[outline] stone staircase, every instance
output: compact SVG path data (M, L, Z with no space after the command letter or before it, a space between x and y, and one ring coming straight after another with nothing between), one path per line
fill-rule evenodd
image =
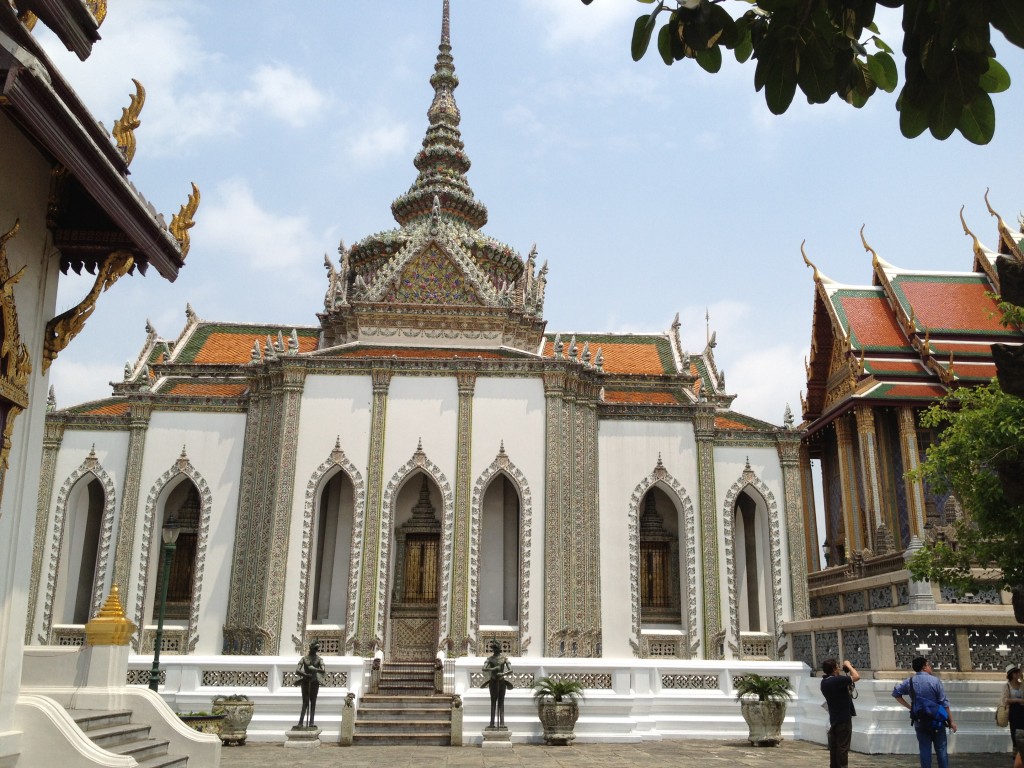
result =
M171 755L167 753L168 741L150 738L150 725L131 723L132 714L131 710L111 711L75 709L67 709L69 714L86 736L99 747L115 754L133 757L141 768L187 768L188 757L184 755Z
M451 744L451 716L452 696L435 693L435 672L433 663L400 662L382 664L377 693L364 694L360 700L356 716L353 743L359 745L427 745L446 746Z

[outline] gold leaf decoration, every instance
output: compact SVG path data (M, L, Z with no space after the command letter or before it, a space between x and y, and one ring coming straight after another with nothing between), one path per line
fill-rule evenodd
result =
M98 27L102 25L107 13L107 0L86 0L86 4L95 19L96 19Z
M78 305L53 318L47 323L43 351L43 372L45 373L54 359L83 329L86 321L94 310L100 293L106 290L124 275L130 271L134 264L134 259L131 253L124 251L115 251L108 256L98 271L95 283L90 291Z
M172 235L179 243L183 262L189 251L190 247L190 239L188 231L195 225L194 217L200 202L200 192L194 181L192 185L192 192L186 202L172 218L169 229Z
M32 368L30 355L27 346L21 342L20 332L14 293L14 287L24 274L25 267L11 275L7 255L7 242L17 234L20 224L16 220L13 227L0 237L0 334L0 427L0 495L7 468L15 419L28 405L28 382Z
M125 159L127 165L131 164L136 151L136 140L134 134L141 124L139 117L145 101L146 93L144 88L139 81L133 78L132 82L136 85L136 93L130 96L130 104L122 110L122 115L114 124L112 132L118 147Z

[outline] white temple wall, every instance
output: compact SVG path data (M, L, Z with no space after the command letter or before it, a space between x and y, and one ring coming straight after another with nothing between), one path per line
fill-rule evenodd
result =
M229 413L156 412L152 414L147 432L140 486L140 495L131 569L132 576L125 605L130 615L136 603L145 523L149 494L176 465L184 447L191 466L208 486L212 505L205 558L196 568L203 575L199 603L198 643L193 652L199 654L218 654L223 647L222 628L228 605L228 591L235 532L245 432L245 415ZM156 594L160 539L158 530L163 522L164 507L169 493L182 479L173 475L163 488L157 501L145 585L144 624L152 624L152 609Z
M386 483L398 469L410 459L420 442L427 457L439 468L450 483L454 482L457 438L458 396L456 379L452 377L419 377L395 376L391 381L388 394L384 446L384 478Z
M295 474L289 537L288 571L286 577L284 604L290 607L302 604L300 592L303 569L308 566L303 560L304 528L306 515L307 495L312 497L311 515L314 521L325 479L332 473L321 476L318 470L330 458L336 444L340 446L346 458L356 469L365 485L369 452L371 423L372 381L369 376L337 375L310 375L305 378L299 417L299 437L295 460ZM291 648L287 638L299 630L294 609L287 608L284 615L283 652ZM312 572L311 570L306 602L307 624L312 608ZM338 542L338 546L351 547L351 535L346 540ZM336 585L346 591L349 586L346 574L343 584ZM306 554L307 559L315 557L311 548Z
M5 233L19 220L20 232L7 242L6 250L11 274L27 267L14 289L21 339L33 353L29 385L29 407L15 421L0 513L0 761L17 750L18 736L14 731L14 705L19 692L38 486L48 382L42 371L41 350L45 324L55 313L59 261L48 236L45 221L51 167L6 117L0 116L0 163L4 177L0 187L0 232Z
M520 514L530 525L529 548L529 583L520 586L520 612L525 614L526 626L522 641L526 646L524 655L539 655L543 653L544 587L544 530L546 403L542 381L539 377L523 378L479 377L474 390L471 465L471 479L474 487L495 460L502 446L511 465L522 474L529 489L529 499L520 499ZM500 554L497 550L498 542L481 541L480 568L487 568ZM502 599L501 595L480 595L481 605ZM482 609L478 619L481 626L488 625Z
M685 422L669 422L606 420L600 422L598 432L600 486L601 588L603 656L607 658L631 657L635 654L630 642L634 630L632 619L633 603L630 558L629 514L634 491L642 484L646 485L660 458L665 470L685 490L696 510L699 501L696 446L692 424ZM702 615L702 589L699 583L701 571L698 551L695 566L699 584L692 585L698 596L698 616ZM700 627L690 627L691 633L700 633ZM685 542L681 542L680 550L685 552Z

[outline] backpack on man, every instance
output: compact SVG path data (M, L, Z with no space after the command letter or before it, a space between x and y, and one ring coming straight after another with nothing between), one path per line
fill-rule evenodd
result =
M945 707L939 702L927 697L919 697L915 696L912 679L910 683L911 705L910 714L911 722L916 728L928 731L933 733L949 727L949 716Z

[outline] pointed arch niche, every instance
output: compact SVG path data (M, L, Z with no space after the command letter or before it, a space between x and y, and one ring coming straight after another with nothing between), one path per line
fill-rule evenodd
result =
M502 642L503 652L515 656L521 655L529 645L529 593L532 517L532 496L524 474L510 461L502 443L495 459L484 471L475 483L472 495L470 569L470 612L471 640L478 655L487 655L486 644L495 638Z
M781 541L778 507L773 494L751 468L748 462L741 476L730 488L726 495L723 511L723 527L725 542L730 625L733 640L730 644L733 653L744 659L778 659L782 633L782 564Z
M78 644L83 631L67 626L82 627L101 608L108 565L116 498L114 483L97 458L93 449L82 464L64 481L57 495L46 592L44 600L42 631L38 638L43 644Z
M161 579L163 563L163 551L160 530L172 515L181 527L170 569L167 608L161 654L186 654L194 650L199 640L198 630L204 566L207 554L212 497L208 484L192 465L183 446L181 456L153 485L146 498L136 591L135 622L142 634L133 641L136 651L144 654L152 652L155 635L156 592Z
M692 500L682 485L666 470L660 457L654 469L632 492L628 514L628 529L632 627L631 644L639 657L691 658L698 652L697 601L696 522Z
M365 489L363 477L341 449L339 436L330 455L315 471L307 484L305 496L296 636L292 638L297 652L301 654L309 641L319 641L322 652L329 655L344 655L350 649L354 636L360 562L364 529Z
M399 660L433 660L438 649L446 643L450 608L451 562L454 525L454 497L451 484L437 466L428 458L419 444L411 459L394 474L385 489L382 506L383 512L380 562L388 567L381 568L378 587L377 632L378 642L387 646L389 657Z

